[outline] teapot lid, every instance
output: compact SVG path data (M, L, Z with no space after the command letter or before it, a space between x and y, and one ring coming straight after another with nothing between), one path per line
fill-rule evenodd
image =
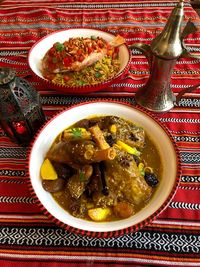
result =
M6 68L0 68L0 85L3 85L9 83L16 75L16 73L14 69L8 68L4 67Z

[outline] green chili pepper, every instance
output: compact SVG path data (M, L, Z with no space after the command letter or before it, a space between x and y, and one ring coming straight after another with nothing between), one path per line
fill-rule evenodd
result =
M143 163L139 163L138 168L141 175L144 176L145 175L144 164Z

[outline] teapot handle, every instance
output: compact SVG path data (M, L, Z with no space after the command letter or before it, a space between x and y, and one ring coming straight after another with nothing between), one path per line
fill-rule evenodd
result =
M180 92L178 93L176 97L175 104L178 105L178 103L184 94L189 93L191 92L199 87L200 87L200 84L192 86L191 86L184 89Z
M184 49L181 55L182 57L191 58L200 59L200 55L196 55L187 51L185 44L183 44Z
M132 49L136 49L143 53L147 59L148 62L151 69L152 59L151 47L149 45L142 43L135 43L129 46L129 47L132 51Z
M196 55L189 52L188 51L183 39L189 34L194 32L198 30L197 29L194 23L189 19L182 33L181 39L182 41L183 51L181 55L182 57L191 58L200 59L200 55ZM189 93L198 88L199 86L200 88L200 84L197 85L188 87L182 90L176 97L176 99L175 104L178 105L178 103L184 94Z
M184 38L188 35L195 32L196 30L197 32L197 27L195 25L191 20L191 18L190 18L187 23L181 35L181 39L183 48L183 51L181 55L183 57L189 58L187 57L198 59L200 59L200 55L196 55L189 52L188 51L186 46L184 42Z

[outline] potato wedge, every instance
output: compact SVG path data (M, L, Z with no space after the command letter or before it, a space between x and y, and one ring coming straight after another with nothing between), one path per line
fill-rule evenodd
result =
M99 208L89 209L88 212L89 217L94 221L101 222L101 221L105 221L111 214L111 209L107 207L108 208Z

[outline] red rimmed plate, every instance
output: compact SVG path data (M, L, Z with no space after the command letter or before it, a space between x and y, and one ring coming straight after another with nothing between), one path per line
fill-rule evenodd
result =
M101 90L109 86L114 83L118 82L127 72L129 68L131 60L131 52L127 45L123 44L119 46L119 54L120 68L115 76L103 82L96 84L92 85L70 86L57 85L48 80L44 78L41 72L41 61L45 54L52 46L56 42L62 43L70 38L81 37L89 37L93 36L97 37L101 37L108 42L112 41L116 36L108 32L95 29L85 28L73 28L75 29L59 30L47 35L33 45L29 52L28 57L28 63L33 73L39 80L45 84L50 88L66 93L79 94L93 92Z
M107 237L116 236L129 233L140 229L155 219L160 212L167 207L174 194L178 184L181 169L180 164L179 153L175 143L168 129L162 124L149 112L137 107L133 107L129 104L113 101L104 101L100 102L96 102L84 103L73 106L60 113L50 120L39 132L30 148L29 161L30 189L37 202L47 216L61 227L78 234L82 234L99 237ZM131 217L119 221L107 222L96 222L88 221L74 217L58 205L51 195L43 189L40 174L40 168L45 156L56 136L62 131L76 122L92 115L111 115L118 116L131 121L142 126L154 142L156 142L160 154L163 167L163 174L156 191L149 203L140 211Z

